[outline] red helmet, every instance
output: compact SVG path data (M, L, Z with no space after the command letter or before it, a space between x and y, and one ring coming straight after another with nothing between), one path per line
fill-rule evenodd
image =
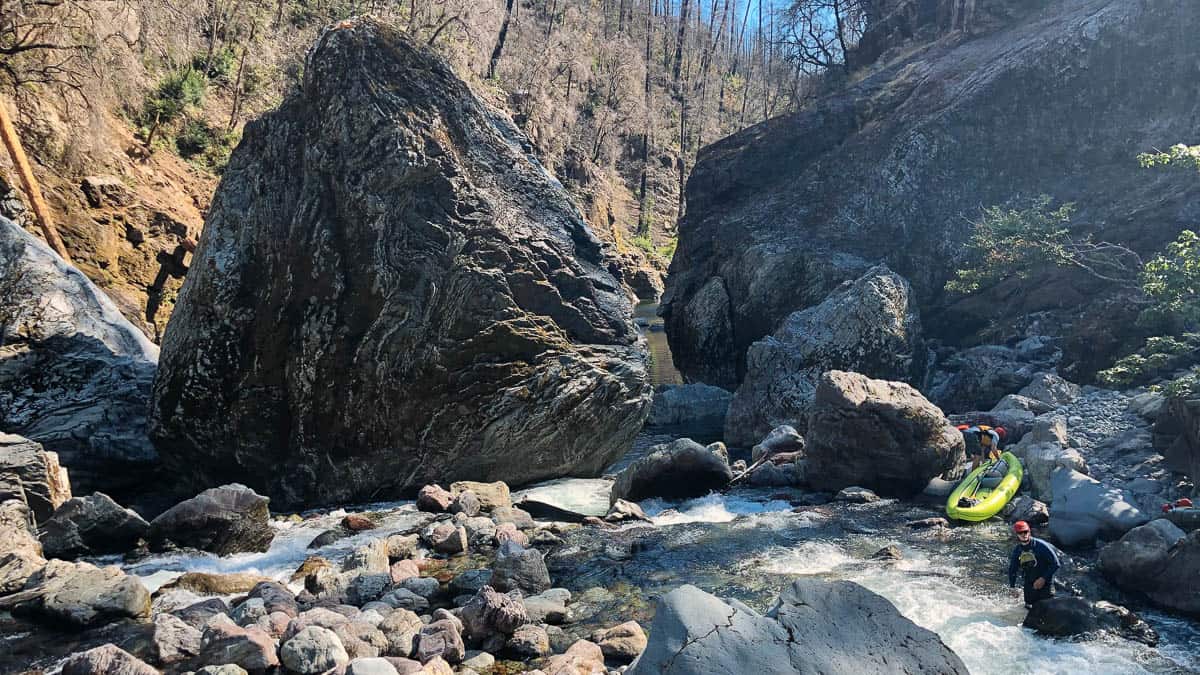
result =
M998 435L1000 439L1004 439L1006 436L1006 430L1002 427L995 427L994 431L995 430Z
M1030 532L1030 527L1028 523L1022 520L1020 520L1015 522L1013 526L1013 532L1018 533Z
M969 429L969 425L965 424L960 424L956 426L956 430L963 431Z

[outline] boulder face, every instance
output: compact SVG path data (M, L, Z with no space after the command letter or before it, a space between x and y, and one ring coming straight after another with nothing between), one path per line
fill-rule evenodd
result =
M111 300L75 268L65 263L48 246L9 220L0 217L0 352L0 429L45 445L69 469L76 488L84 493L97 489L116 494L142 487L148 475L157 465L157 454L149 439L146 413L159 349L122 316Z
M871 379L857 373L831 371L823 375L817 387L808 423L807 480L813 488L836 491L849 486L862 486L884 495L908 497L921 492L931 479L961 464L965 458L965 444L961 433L948 421L940 410L908 384Z
M177 546L194 548L222 555L252 551L259 552L266 551L274 537L274 530L271 526L267 499L241 484L231 484L207 490L192 498L179 503L158 516L150 524L148 534L151 548L161 550L169 543Z
M867 74L797 112L761 123L702 149L686 188L686 209L661 308L675 363L685 377L734 390L747 370L743 360L750 345L775 331L786 316L820 302L834 288L881 261L909 281L928 337L965 338L995 320L1006 337L1030 312L1049 311L1045 326L1076 325L1064 331L1064 374L1079 382L1088 374L1068 368L1077 362L1102 364L1113 348L1097 331L1125 331L1130 325L1109 318L1095 327L1076 320L1114 292L1071 269L1052 269L1005 281L992 292L949 305L941 289L961 263L962 247L982 207L1040 194L1079 205L1078 223L1100 223L1096 238L1126 244L1144 255L1159 249L1197 221L1200 185L1188 172L1139 171L1135 155L1192 138L1200 89L1176 86L1194 76L1192 65L1200 58L1200 5L1189 1L1070 0L1030 3L1003 28L970 39L942 41L878 64ZM1088 331L1086 339L1072 340L1074 330Z
M734 477L727 458L690 439L684 438L650 448L648 454L634 462L617 475L610 494L610 502L614 504L619 500L638 501L652 497L676 498L699 497L726 486Z
M885 599L853 582L800 578L784 591L768 613L762 616L739 602L727 603L692 586L681 586L659 600L646 648L627 672L631 675L683 675L717 673L798 673L853 674L870 672L967 674L968 670L961 660L932 632L913 624Z
M0 471L14 476L26 502L38 522L45 522L56 509L72 497L68 473L60 464L56 453L45 451L40 444L20 436L0 432Z
M217 190L200 245L164 338L152 409L153 434L166 460L203 485L238 479L271 496L279 506L350 501L409 493L434 480L502 480L517 484L568 474L595 474L628 449L650 406L645 348L632 321L632 307L610 270L612 261L560 184L535 161L513 123L478 100L444 60L369 17L342 22L325 30L309 54L302 91L247 128Z
M788 316L773 335L750 346L746 358L746 374L732 401L725 427L725 441L736 446L750 447L773 429L784 424L796 427L803 434L818 381L823 373L833 369L858 372L881 379L906 381L911 378L920 348L920 322L909 302L910 289L906 281L883 266L877 266L855 281L843 284L819 305Z
M1167 465L1171 470L1188 475L1192 479L1194 484L1200 485L1200 399L1191 399L1180 397L1174 397L1167 400L1163 409L1159 414L1154 427L1154 445L1156 450L1163 454Z

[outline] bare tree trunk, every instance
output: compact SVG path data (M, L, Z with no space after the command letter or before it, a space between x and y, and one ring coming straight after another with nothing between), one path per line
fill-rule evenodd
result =
M652 22L653 15L652 0L647 0L644 88L643 92L646 114L642 136L641 159L642 164L639 185L639 208L638 235L645 235L649 234L649 220L646 213L647 205L646 200L647 196L649 144L649 139L651 119L650 111L651 105L651 83L650 70L651 66Z
M48 208L43 200L39 185L33 173L18 136L9 116L4 102L0 100L0 134L20 177L43 235L53 250L70 265L71 259L64 244L58 234Z
M672 71L674 83L678 86L681 68L684 41L686 37L686 29L690 4L690 0L681 0L681 12L677 34L674 59Z
M492 52L487 72L486 79L494 79L497 66L499 62L507 35L509 24L511 19L514 0L506 0L506 6L505 15L500 28L496 44Z

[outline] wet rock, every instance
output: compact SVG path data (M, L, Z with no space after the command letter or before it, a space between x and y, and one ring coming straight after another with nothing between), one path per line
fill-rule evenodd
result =
M552 588L539 594L527 597L523 600L530 623L549 624L556 625L565 622L567 615L567 609L566 604L571 600L571 593L566 589L560 588L556 589Z
M677 675L722 672L820 672L824 673L911 672L968 673L964 664L936 635L904 618L890 602L852 582L801 578L784 591L768 613L761 616L740 603L728 603L691 586L679 587L662 598L656 611L647 648L628 670L626 675Z
M141 538L148 536L149 524L134 511L122 507L104 493L95 493L87 497L76 497L68 500L56 509L53 515L41 525L41 540L47 556L64 559L73 559L80 556L124 552L133 549Z
M462 513L469 517L479 515L481 508L481 502L478 496L472 490L463 490L456 495L448 510L452 513Z
M1027 495L1017 495L1002 510L1002 514L1007 522L1012 523L1022 520L1035 527L1045 526L1050 520L1050 513L1046 504Z
M453 501L453 495L448 491L435 484L422 487L417 496L416 503L418 510L433 513L440 513L448 511Z
M489 586L484 586L475 595L469 603L462 608L461 616L465 635L474 642L481 642L497 634L511 635L518 627L530 621L525 605L520 598L500 593Z
M379 657L370 657L368 658L356 658L346 667L346 675L399 675L396 667L389 662L388 659Z
M920 350L920 324L915 308L909 306L911 290L907 282L884 265L871 268L857 280L841 285L818 305L791 314L779 324L773 335L750 345L746 353L746 372L730 406L725 429L725 440L737 446L750 446L781 423L796 426L804 431L821 376L829 370L855 371L886 380L908 380L913 375L915 358Z
M565 653L551 657L545 664L542 669L546 675L604 675L608 672L604 664L604 656L599 646L587 640L578 640L569 647Z
M346 588L346 601L354 605L359 606L374 601L388 601L383 597L393 585L390 570L386 572L352 572L342 576L349 576L349 581Z
M369 518L360 514L347 514L341 521L341 526L353 532L358 532L374 529L378 526Z
M497 525L505 523L512 523L521 530L531 529L537 525L533 518L529 513L518 507L496 507L492 509L490 516Z
M210 598L179 609L171 610L171 614L178 617L190 626L201 631L215 615L228 614L231 610L227 602L221 598Z
M0 287L5 287L5 304L16 309L0 338L8 350L19 350L21 358L6 358L0 364L0 428L54 449L39 479L22 477L40 520L48 518L54 509L71 496L64 474L56 464L69 467L74 488L85 493L100 490L119 497L126 491L142 493L155 484L149 479L158 465L158 456L148 436L147 413L159 349L137 328L124 318L114 303L76 268L66 263L45 244L9 220L0 218ZM0 458L8 457L18 437L0 434Z
M607 269L614 259L587 225L567 191L523 148L523 133L477 98L444 59L383 22L360 17L324 34L307 56L304 88L248 128L213 199L200 246L163 341L153 414L155 436L172 440L171 462L198 467L197 480L215 481L216 474L255 477L278 504L347 502L414 490L434 477L494 476L518 484L569 474L594 474L628 450L650 406L646 357L623 286ZM261 321L261 316L296 316L296 321ZM358 67L364 57L373 62L369 74ZM354 381L353 396L337 383Z
M529 536L517 529L514 523L502 523L496 527L494 536L497 544L501 544L508 541L512 541L524 547L530 546Z
M241 484L231 484L206 490L195 497L179 503L154 519L150 525L150 543L152 548L162 548L168 541L177 546L194 548L222 555L243 552L262 552L267 550L274 537L274 531L269 522L268 500Z
M647 455L637 460L618 474L609 501L614 504L618 499L638 501L651 497L682 498L706 495L709 491L725 487L734 476L727 462L718 455L690 439L685 438L651 448Z
M538 658L548 655L551 651L550 640L546 630L534 624L525 624L517 628L508 639L505 646L508 651L520 658Z
M667 385L656 388L653 398L650 414L645 423L649 426L684 426L723 429L733 394L725 389L701 383L679 385Z
M353 535L353 532L347 528L340 525L320 533L310 542L307 548L312 549L319 549Z
M467 571L457 576L449 584L451 594L458 595L468 594L473 595L485 586L489 585L493 572L489 569L477 569Z
M97 567L88 563L51 560L37 573L30 577L22 591L0 598L0 609L10 609L15 614L28 615L49 625L75 629L98 625L124 618L144 618L150 615L150 594L137 578L127 575L116 567Z
M606 658L623 663L631 662L645 650L648 641L645 632L636 621L629 621L607 629L596 631L591 635L591 641L597 644Z
M348 664L350 659L340 640L334 632L318 626L309 626L281 644L279 652L282 664L290 671L304 675L316 675Z
M414 655L422 664L439 657L452 664L461 662L465 655L465 648L459 628L456 624L448 620L437 620L422 627L417 636Z
M41 444L16 435L0 432L0 472L15 474L24 493L24 501L29 507L38 524L48 520L56 509L72 497L71 486L65 469L59 463L57 453L45 451Z
M1169 609L1194 615L1200 615L1200 592L1193 580L1200 571L1200 532L1184 533L1170 522L1160 518L1140 527L1133 528L1118 541L1103 547L1100 556L1100 570L1110 579L1124 589L1143 592L1155 604Z
M156 614L153 619L153 627L151 639L151 651L157 663L164 665L176 663L193 657L200 653L202 638L201 631L179 618L171 614Z
M940 410L913 388L903 383L871 379L856 373L830 371L822 376L815 395L808 428L807 478L812 487L836 491L848 486L862 486L884 495L908 497L920 492L932 478L958 466L965 460L965 445L961 433L950 424Z
M1022 624L1044 635L1063 637L1102 633L1110 633L1151 646L1158 645L1158 635L1145 621L1125 608L1104 601L1094 602L1078 597L1056 597L1033 604Z
M906 526L915 529L928 529L949 528L949 522L946 518L940 517L931 517L927 518L915 520L906 522Z
M1053 373L1041 372L1033 376L1031 382L1019 391L1019 395L1043 402L1047 406L1055 408L1073 403L1080 396L1080 387Z
M879 496L872 491L868 489L856 486L852 486L841 489L835 496L833 500L858 504L871 503L879 501Z
M499 548L492 567L493 571L491 582L492 586L501 591L519 590L525 594L536 594L551 588L550 576L541 552L534 549L527 549L512 541L503 543Z
M903 559L903 554L899 547L893 544L889 544L875 552L871 557L874 560L889 562L899 561Z
M496 661L492 655L486 652L474 652L468 651L467 656L460 666L464 669L469 669L479 674L490 672Z
M249 594L248 598L262 598L267 613L282 612L291 617L299 616L299 608L294 595L285 585L272 581L266 581L256 584Z
M427 599L406 588L398 588L387 593L380 598L380 601L398 609L404 609L418 612L422 612L428 609L430 605Z
M1052 475L1052 488L1055 498L1051 506L1049 534L1061 546L1076 546L1090 544L1097 538L1112 539L1119 537L1133 528L1148 522L1150 518L1133 505L1132 497L1125 491L1110 487L1076 471L1060 468Z
M780 425L772 430L757 444L752 449L752 461L756 462L764 456L797 452L802 453L806 450L807 444L803 436L790 425Z
M783 487L799 485L803 483L804 472L798 469L800 465L795 463L777 464L772 461L768 461L756 468L750 476L749 481L751 485L758 487Z
M234 664L251 673L261 673L281 664L277 654L275 640L262 630L256 627L242 628L230 622L215 621L210 623L203 632L200 654L196 660L196 665L213 665Z
M377 539L365 545L355 548L343 562L342 571L351 571L360 570L364 572L381 573L389 570L389 558L387 542L382 539Z
M451 484L450 491L456 497L464 491L471 491L478 497L482 511L489 512L498 508L508 508L513 505L510 490L507 484L502 481L486 483L474 481L458 481Z
M250 592L258 583L271 580L270 578L250 573L225 573L221 574L197 572L187 572L163 587L192 591L197 594L228 595Z
M412 560L400 560L390 566L389 571L392 584L399 584L408 579L420 576L420 569L416 562Z
M427 543L437 552L449 554L463 553L468 549L469 541L465 528L460 525L455 525L448 523L441 523L433 527L426 538Z
M412 558L416 552L419 543L419 539L418 535L393 535L386 538L387 552L390 560L396 560Z
M608 512L604 517L604 521L614 523L625 522L633 520L647 522L651 522L643 510L637 503L628 501L624 499L619 499L613 503Z
M106 644L101 646L73 655L62 664L61 675L157 675L159 671L113 644Z

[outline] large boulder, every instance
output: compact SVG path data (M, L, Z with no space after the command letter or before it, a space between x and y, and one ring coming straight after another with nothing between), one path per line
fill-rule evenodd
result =
M732 471L725 457L689 439L684 438L650 448L649 453L632 463L618 474L610 494L610 504L620 499L638 501L651 497L680 498L702 496L713 490L723 488L733 477Z
M149 524L136 512L122 507L104 493L95 493L89 496L72 498L58 508L50 519L41 525L41 540L47 556L64 559L73 559L79 556L126 552L134 548L148 534Z
M194 548L222 555L252 551L267 551L275 534L269 520L268 499L259 495L249 488L236 483L207 490L192 498L179 503L161 514L150 523L149 537L151 548L161 548L169 542L177 546Z
M46 521L57 508L72 497L71 487L66 469L61 466L56 453L45 451L41 444L17 435L0 432L0 472L15 474L24 494L24 499L38 523Z
M1162 607L1194 615L1200 615L1200 589L1194 580L1200 572L1200 532L1185 533L1169 521L1160 518L1131 530L1119 540L1104 547L1101 551L1099 565L1104 575L1124 589L1141 592Z
M43 548L37 537L37 531L31 511L23 501L16 499L7 499L0 503L0 555L15 552L27 553L42 556Z
M1090 477L1072 469L1059 468L1054 473L1051 481L1054 500L1051 504L1050 535L1060 546L1071 547L1091 544L1097 539L1115 539L1132 529L1147 522L1151 519L1134 505L1134 499L1127 491L1105 485Z
M871 268L854 282L847 282L830 294L821 304L789 315L772 335L750 346L746 356L746 373L729 409L724 436L726 442L738 446L751 446L773 429L783 424L792 425L803 434L818 382L822 374L830 370L846 370L888 380L909 381L921 359L920 323L914 308L909 304L910 290L908 283L885 266Z
M1185 474L1192 478L1194 485L1200 486L1200 398L1172 397L1166 401L1164 409L1160 412L1154 427L1153 441L1155 449L1164 456L1167 467L1176 472ZM1196 494L1200 494L1199 487Z
M808 423L807 480L814 488L834 492L849 486L862 486L884 495L911 496L921 492L932 478L960 465L965 458L965 444L961 434L946 419L942 412L908 384L871 379L858 373L832 371L823 375L818 385Z
M50 447L70 470L76 489L86 492L98 489L114 494L143 489L157 464L157 455L148 437L147 410L159 350L144 334L123 317L110 299L75 268L61 260L49 247L9 220L0 217L0 297L4 298L0 312L0 428ZM43 518L70 495L69 491L49 508Z
M1145 621L1125 608L1105 601L1093 602L1084 598L1066 596L1053 598L1036 603L1023 621L1023 625L1045 635L1055 637L1067 637L1084 635L1095 636L1108 633L1154 646L1158 644L1158 634Z
M676 385L666 385L656 388L650 413L646 421L647 426L699 426L704 428L723 429L733 394L725 389L701 383Z
M930 398L943 408L954 412L995 409L1011 409L1012 401L1005 402L1007 398L1029 384L1041 364L1029 364L1025 355L1011 347L990 344L977 346L955 352L945 359L937 363L930 376L927 386Z
M62 675L158 675L159 671L113 644L109 643L73 655L63 662L61 670Z
M115 566L101 568L90 564L51 560L27 581L23 590L8 596L0 597L0 609L9 609L15 614L26 615L55 627L77 629L98 625L125 618L147 618L150 613L150 594L136 577L128 576Z
M1080 453L1069 446L1065 418L1045 415L1035 419L1032 430L1023 436L1020 441L1007 447L1021 462L1024 472L1024 483L1035 499L1050 502L1054 498L1052 477L1058 469L1065 468L1084 474L1090 473L1087 464Z
M502 480L517 484L568 474L595 474L629 449L650 405L645 346L634 325L628 297L608 269L611 259L563 188L527 151L527 142L511 121L476 98L440 56L373 18L336 23L323 33L307 56L302 87L276 110L249 124L215 194L198 251L166 331L152 408L153 432L166 460L191 481L210 485L237 479L267 493L281 506L352 501L412 493L431 480Z
M790 114L771 119L702 148L687 184L685 210L661 308L674 359L685 378L734 389L747 369L743 361L750 345L773 332L791 313L818 304L831 290L881 261L909 281L927 336L967 341L1024 336L1027 328L1064 336L1062 373L1078 380L1090 369L1105 367L1126 344L1137 308L1126 302L1103 314L1095 309L1120 291L1116 284L1102 284L1082 270L1051 267L1007 278L990 291L956 301L943 287L963 265L962 252L982 206L1005 204L1019 196L1044 195L1079 205L1077 222L1097 239L1124 244L1145 255L1160 248L1194 223L1200 184L1193 175L1131 170L1137 154L1193 136L1200 89L1177 91L1200 57L1200 5L1188 0L1149 3L1120 0L1080 0L1071 2L1033 2L1009 24L966 39L945 40L921 49L904 49ZM931 392L930 399L952 410L986 409L1028 383L1014 380L996 393L958 407ZM986 4L925 0L905 3L924 15L928 6ZM1042 311L1038 327L1027 317Z
M727 603L692 586L681 586L661 598L649 632L648 646L626 672L630 675L678 675L718 673L823 673L827 675L890 672L968 673L966 666L935 634L912 623L885 599L852 582L801 578L784 591L765 616L735 601Z

